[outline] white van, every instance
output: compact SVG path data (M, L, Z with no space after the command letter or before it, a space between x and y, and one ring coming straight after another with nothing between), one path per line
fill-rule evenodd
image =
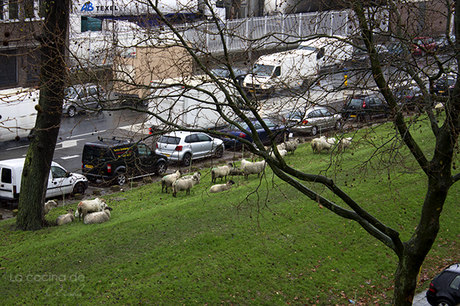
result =
M311 81L314 78L324 69L336 68L341 66L347 61L351 59L353 48L347 43L345 38L338 37L342 39L322 37L303 42L299 45L298 49L266 55L260 56L255 63L251 74L247 74L243 82L243 87L250 92L268 93L281 89L293 89Z
M0 141L4 141L22 138L28 136L35 125L37 112L35 107L39 102L39 90L28 88L24 88L23 87L10 89L0 90Z
M88 186L88 181L85 176L80 174L67 172L64 168L57 163L53 161L51 165L50 173L47 186L46 198L50 198L58 196L78 193L83 195ZM13 201L19 198L21 184L21 180L25 158L18 158L16 159L12 159L0 161L0 201Z

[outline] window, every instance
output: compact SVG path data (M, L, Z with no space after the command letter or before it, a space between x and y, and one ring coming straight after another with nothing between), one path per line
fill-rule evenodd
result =
M26 67L27 81L29 82L38 81L39 77L39 72L40 68L39 65L40 53L39 51L35 51L30 53L29 53L26 58L27 64L26 62Z
M16 50L6 50L1 52L0 53L0 85L17 85L17 63Z
M200 142L204 142L211 141L210 137L204 134L199 134L197 135Z
M279 67L276 67L274 72L274 76L280 76L281 74L281 67L277 66Z
M51 170L53 178L53 179L58 178L65 178L66 176L66 171L63 169L59 167L55 166L51 166Z
M460 276L456 276L454 280L451 282L450 287L451 288L457 290L459 290L460 288Z
M101 31L102 29L102 21L96 18L89 17L85 16L82 16L81 19L81 32L92 31Z
M18 1L15 1L13 0L9 2L9 19L19 19L19 14Z
M25 18L33 18L35 17L34 12L34 0L24 0L24 10Z
M150 155L150 149L145 145L142 144L138 145L138 154L141 156L146 156Z
M1 182L4 183L11 184L12 182L12 173L11 169L5 168L2 169L1 178Z

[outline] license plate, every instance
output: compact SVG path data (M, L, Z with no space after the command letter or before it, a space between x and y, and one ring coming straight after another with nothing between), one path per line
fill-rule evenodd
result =
M85 165L85 168L91 169L95 166L92 165Z
M350 115L351 118L356 118L356 115Z

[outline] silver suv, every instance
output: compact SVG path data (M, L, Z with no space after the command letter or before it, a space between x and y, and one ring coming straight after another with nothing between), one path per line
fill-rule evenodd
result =
M74 85L69 87L64 90L63 114L66 114L71 117L75 116L79 111L97 111L102 108L101 104L107 101L107 94L103 87L99 85L93 84L80 84L78 85Z
M162 135L158 140L156 144L156 154L162 154L167 156L170 161L176 161L181 162L185 166L189 166L192 160L208 157L215 156L218 158L222 157L224 149L224 144L222 140L217 138L214 138L204 133L197 132L177 131L176 132L172 132Z

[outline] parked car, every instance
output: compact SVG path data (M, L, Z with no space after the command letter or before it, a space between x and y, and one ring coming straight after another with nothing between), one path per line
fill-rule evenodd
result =
M275 123L272 119L268 118L261 118L265 123L271 132L275 140L279 143L286 139L287 140L291 132L284 124ZM243 128L243 131L239 129L236 125L230 125L226 128L219 132L235 136L239 138L245 139L250 142L254 141L253 140L249 133L250 129L246 123L242 121L237 123ZM257 119L251 119L251 122L254 126L257 132L258 138L265 144L270 144L270 139L268 134ZM241 147L242 144L239 140L228 137L224 137L223 140L227 148L236 147Z
M437 95L442 96L446 96L451 95L454 89L456 82L456 76L451 74L441 76L434 84L433 87L433 92Z
M84 175L69 172L59 164L53 161L51 164L50 172L47 184L47 188L45 197L50 198L64 195L75 194L84 194L88 186L88 181ZM0 200L14 202L19 199L21 185L21 181L25 158L15 158L17 159L12 159L0 161Z
M107 94L105 90L102 86L95 84L80 84L78 85L74 85L69 87L64 90L64 100L63 105L62 112L70 117L75 116L78 112L83 111L98 111L102 108L102 104L107 101Z
M413 55L417 56L421 56L424 52L432 52L436 51L436 43L434 39L430 37L418 37L413 40L412 51Z
M437 275L431 282L428 290L426 293L427 300L431 305L436 306L452 306L457 305L460 301L460 264L455 264L450 266Z
M82 172L88 179L93 182L99 179L110 182L114 181L121 186L126 183L128 179L156 174L161 175L166 172L168 165L168 158L164 155L156 153L150 149L145 143L128 140L114 138L109 140L101 139L96 142L89 142L84 145L82 157Z
M281 114L284 124L289 127L292 132L304 133L308 133L314 136L320 131L328 129L340 129L342 126L342 116L334 112L333 110L323 106L315 106L305 110L291 110L287 112Z
M156 143L156 153L165 155L172 161L180 162L185 166L189 166L192 160L214 156L222 158L225 146L221 139L212 137L207 134L199 132L175 131L162 135Z
M344 119L355 118L361 121L367 121L371 119L375 116L389 116L389 107L386 102L381 97L374 95L370 95L368 96L355 96L346 101L341 111L341 114Z
M408 86L410 87L397 88L394 92L395 98L396 98L399 105L403 110L414 110L423 102L422 98L423 95L419 87L415 86Z
M216 68L211 70L211 72L214 76L224 78L230 78L230 70L226 67L219 67L221 68ZM234 74L240 86L242 86L243 81L247 73L247 72L241 69L236 68L232 68Z
M442 52L446 51L451 47L446 36L442 36L435 38L436 48L437 51ZM453 43L455 43L456 37L455 35L450 35L450 38Z

